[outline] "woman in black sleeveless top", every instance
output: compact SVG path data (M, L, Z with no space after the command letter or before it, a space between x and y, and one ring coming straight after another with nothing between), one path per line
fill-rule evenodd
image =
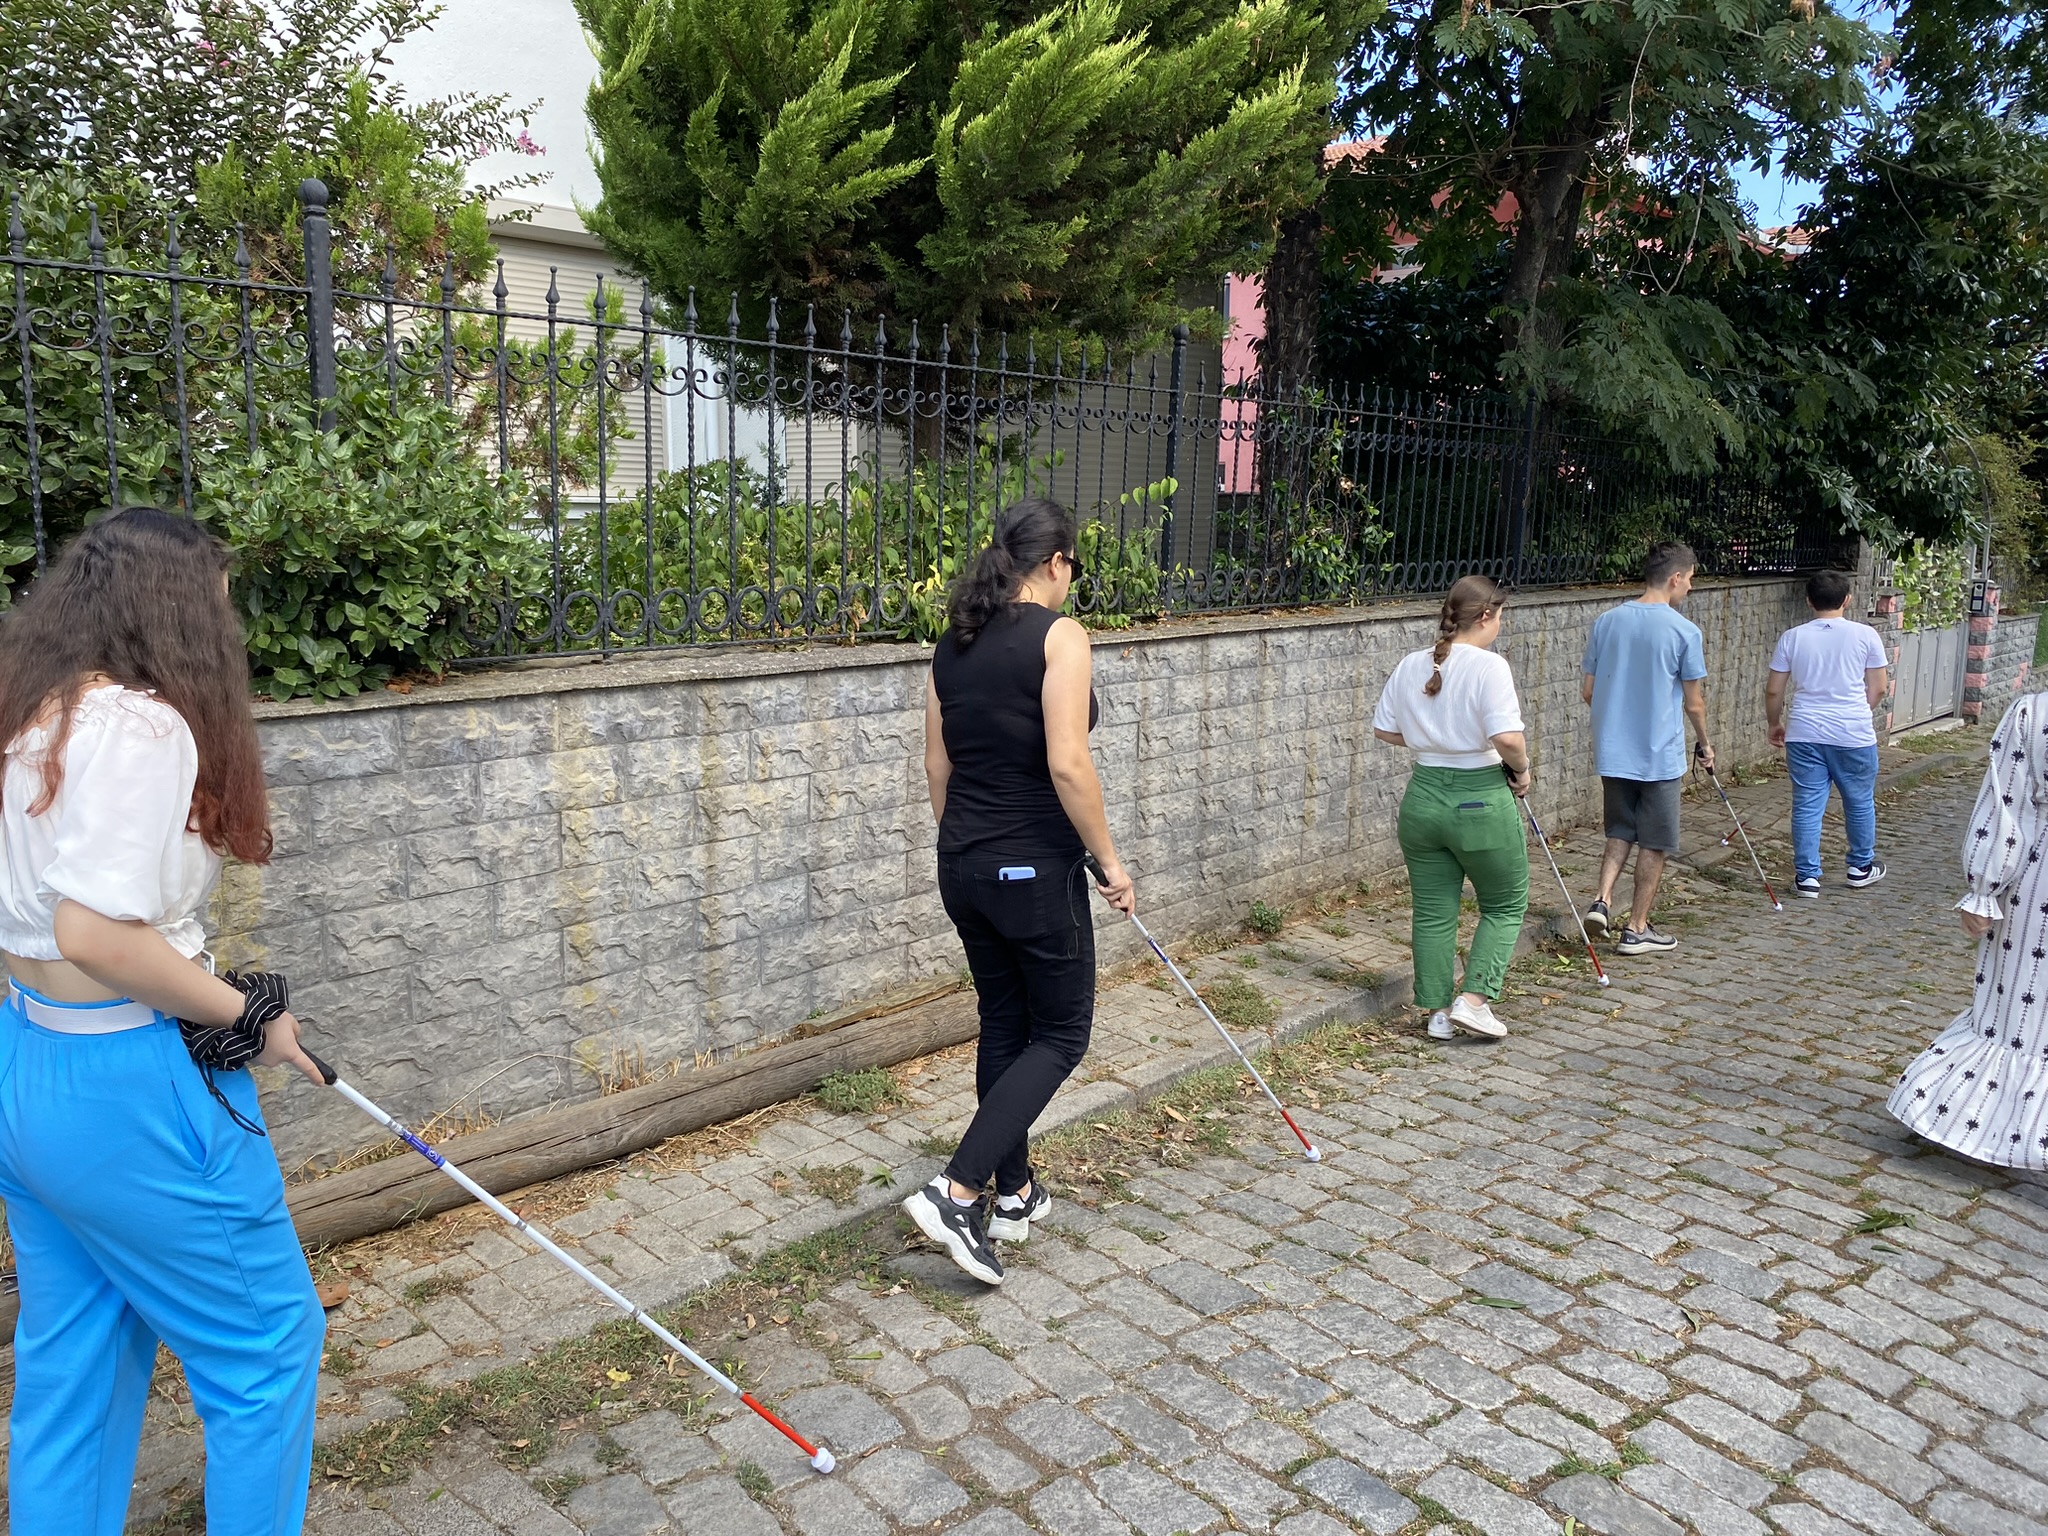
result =
M1096 958L1083 854L1093 852L1105 870L1104 894L1124 913L1133 910L1133 886L1116 855L1087 738L1097 719L1088 637L1075 620L1058 616L1077 572L1075 524L1064 507L1029 498L1005 510L991 544L951 593L949 630L937 646L927 692L925 761L938 835L938 881L942 900L961 937L979 998L978 1109L946 1172L903 1202L906 1212L963 1270L992 1285L1004 1277L990 1240L1022 1241L1051 1204L1028 1164L1028 1129L1086 1053L1092 1026ZM980 1201L992 1179L997 1198L984 1225Z

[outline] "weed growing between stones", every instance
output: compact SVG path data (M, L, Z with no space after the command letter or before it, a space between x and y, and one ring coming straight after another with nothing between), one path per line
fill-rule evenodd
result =
M853 1166L822 1168L803 1166L796 1170L807 1186L814 1192L840 1206L851 1205L861 1183L861 1170Z
M865 1116L874 1114L885 1108L903 1104L904 1098L901 1087L887 1070L878 1068L861 1071L835 1073L825 1078L811 1094L824 1107L840 1113Z
M409 1283L402 1290L403 1299L408 1306L417 1306L443 1296L458 1293L468 1284L465 1278L452 1274L440 1274Z
M1259 937L1269 939L1279 934L1285 925L1285 917L1282 911L1262 901L1254 901L1247 912L1246 927Z
M133 1536L185 1536L189 1533L204 1530L204 1493L194 1493L176 1501L170 1509L146 1527L133 1531Z
M1384 972L1369 968L1329 965L1320 965L1313 968L1311 975L1317 979L1363 991L1375 991L1385 983Z
M1277 1015L1277 1007L1257 986L1241 975L1229 975L1200 988L1203 999L1224 1025L1235 1030L1257 1030L1269 1027Z

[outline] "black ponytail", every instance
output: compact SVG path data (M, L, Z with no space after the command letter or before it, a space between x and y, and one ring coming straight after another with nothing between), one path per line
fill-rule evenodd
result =
M949 597L949 622L957 645L969 646L985 625L1015 599L1028 575L1057 554L1074 554L1077 535L1074 519L1066 508L1046 498L1029 497L1007 506L999 516L991 542L954 584Z

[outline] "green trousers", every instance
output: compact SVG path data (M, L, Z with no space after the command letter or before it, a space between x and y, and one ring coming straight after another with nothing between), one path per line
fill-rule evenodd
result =
M1397 833L1410 877L1415 1004L1433 1011L1448 1007L1454 996L1459 916L1464 884L1470 879L1481 914L1468 954L1462 990L1498 999L1528 905L1528 863L1521 811L1499 768L1457 769L1417 765L1401 803Z

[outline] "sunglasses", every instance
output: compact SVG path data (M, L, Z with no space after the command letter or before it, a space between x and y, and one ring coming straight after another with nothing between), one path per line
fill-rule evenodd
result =
M1072 579L1078 581L1085 575L1085 567L1076 554L1064 551L1059 552L1070 568L1070 575Z

